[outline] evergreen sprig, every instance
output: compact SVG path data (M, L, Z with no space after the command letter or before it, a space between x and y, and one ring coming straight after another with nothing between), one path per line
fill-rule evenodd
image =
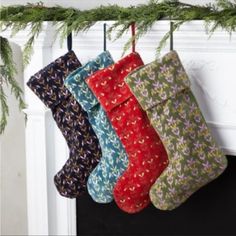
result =
M0 29L3 31L10 28L13 35L29 27L30 31L28 40L25 45L23 52L23 58L24 64L28 64L33 50L33 45L35 40L41 31L42 27L44 21L51 21L55 25L57 33L60 35L61 41L66 38L69 33L73 31L76 33L87 30L98 21L103 21L112 20L116 22L108 29L109 37L115 29L116 31L115 40L121 37L129 28L132 23L135 22L137 30L135 37L136 41L149 30L156 21L164 19L174 20L173 31L179 28L183 23L194 20L202 20L206 22L206 32L213 34L217 28L222 28L229 32L230 34L236 30L236 0L232 1L228 0L218 0L213 4L209 4L202 6L183 3L176 0L166 0L162 1L156 0L152 0L147 4L127 7L127 8L116 5L101 6L97 8L82 11L78 9L70 8L64 8L60 6L49 7L45 7L42 2L36 4L18 5L3 7L0 8ZM12 90L19 102L21 108L25 106L22 97L22 92L16 81L14 80L15 68L13 63L10 59L12 54L7 43L7 39L4 39L0 51L5 66L1 70L5 74L3 82L8 82L12 86ZM6 96L1 86L0 95L2 111L1 130L6 124L6 118L8 115L8 110ZM170 30L163 37L157 46L157 53L158 55L170 36ZM130 46L134 38L130 38L124 46L124 53ZM1 49L5 47L8 49Z
M7 97L5 92L4 91L4 86L9 87L10 87L12 93L18 101L20 110L21 110L27 107L26 106L23 99L23 92L19 85L19 83L14 78L17 71L16 70L15 64L13 60L13 55L12 50L8 41L6 38L0 36L0 53L3 64L3 65L0 66L0 103L1 111L0 130L0 134L2 134L7 124L7 119L9 115L9 108L7 104Z

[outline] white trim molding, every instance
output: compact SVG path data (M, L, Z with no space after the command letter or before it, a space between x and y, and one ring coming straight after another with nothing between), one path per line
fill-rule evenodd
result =
M47 171L46 140L45 128L47 121L47 113L41 112L35 112L24 110L28 118L26 130L26 152L27 186L28 213L28 235L48 235L49 233L48 229L49 225L48 218L48 202L47 179Z

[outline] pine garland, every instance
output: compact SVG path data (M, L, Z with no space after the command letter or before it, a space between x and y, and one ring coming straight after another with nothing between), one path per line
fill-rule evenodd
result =
M33 44L38 35L41 32L43 21L51 21L57 29L57 33L60 35L61 41L67 37L68 33L73 31L76 33L87 30L98 21L112 20L116 21L108 30L110 37L113 30L118 30L114 40L119 39L134 21L137 27L137 32L135 36L136 41L149 30L156 21L164 19L174 20L173 30L178 29L183 23L194 20L204 20L206 23L206 31L212 35L217 28L221 28L231 33L236 30L236 0L232 1L228 0L217 0L215 4L208 4L204 6L194 5L183 3L176 0L166 0L162 1L152 0L147 4L143 5L133 6L127 8L116 5L102 6L94 9L82 11L78 9L68 8L64 8L59 6L51 7L45 7L42 2L35 4L19 5L4 7L0 7L0 16L1 20L0 27L2 31L10 28L12 31L12 36L29 26L31 31L27 42L23 51L23 56L24 64L28 64L33 50ZM3 89L0 92L0 104L4 107L1 120L2 127L5 127L6 121L5 117L9 114L5 95ZM6 70L4 83L7 79L12 78L15 71L13 61L6 61L3 63L10 63L10 70ZM157 47L157 55L160 51L171 34L167 32ZM19 91L15 94L21 104L19 105L24 107L20 101L22 93L17 85L12 83L13 91ZM133 38L130 38L123 48L125 52L130 46ZM0 40L4 42L1 48L7 46L6 41ZM11 54L8 47L9 56ZM1 49L0 55L3 57Z

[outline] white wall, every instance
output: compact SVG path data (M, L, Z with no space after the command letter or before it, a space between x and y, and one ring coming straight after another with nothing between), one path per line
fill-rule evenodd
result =
M6 89L7 93L10 110L10 116L7 127L4 133L0 138L1 173L1 235L27 235L27 212L26 189L26 170L25 147L25 125L23 113L19 113L18 105L15 99L11 94L10 89ZM23 89L23 79L21 71L22 67L21 59L22 57L20 48L13 44L14 58L17 63L18 73L16 79L20 84Z
M97 7L101 5L116 4L123 6L135 5L140 4L144 4L149 2L149 0L118 0L120 1L114 0L98 0L94 1L82 0L41 0L41 2L43 2L45 6L52 6L56 4L59 5L66 7L75 7L81 9L81 10L86 9ZM32 1L24 0L1 0L1 4L3 5L22 4L27 4L28 2L32 3L36 3L40 1L36 0L30 0ZM204 4L212 2L216 2L213 0L181 0L181 2L184 2L194 4Z

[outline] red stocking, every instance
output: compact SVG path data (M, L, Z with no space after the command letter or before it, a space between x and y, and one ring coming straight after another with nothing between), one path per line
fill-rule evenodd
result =
M140 57L137 53L132 53L119 61L115 64L107 68L97 72L87 79L87 83L94 93L105 110L112 124L127 152L129 159L129 164L127 169L119 179L114 188L114 198L118 206L123 210L129 213L134 213L139 211L146 207L150 202L149 195L149 190L155 181L167 165L167 154L156 132L150 124L146 114L141 108L135 97L134 97L126 84L125 85L124 79L129 72L143 65L142 59Z

